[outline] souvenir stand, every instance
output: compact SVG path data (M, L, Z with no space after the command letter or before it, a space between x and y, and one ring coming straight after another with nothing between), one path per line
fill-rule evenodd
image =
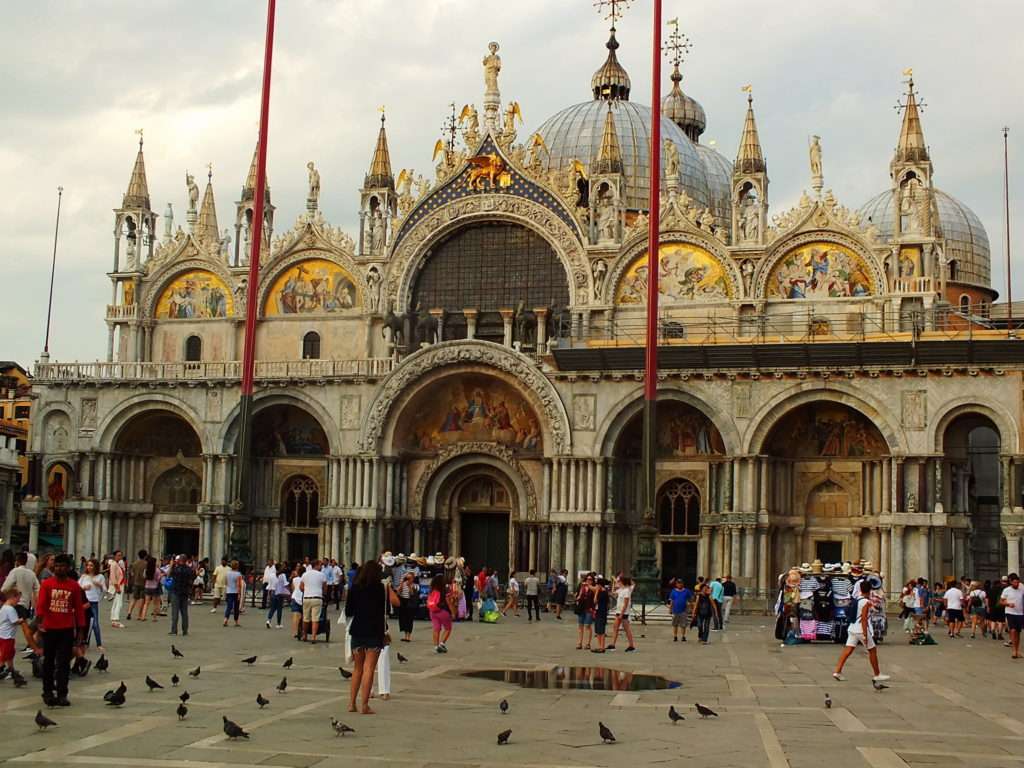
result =
M426 606L430 591L430 584L435 575L442 574L451 577L456 564L455 558L446 558L441 552L428 556L421 556L413 553L408 556L400 553L396 556L390 552L386 552L380 557L386 575L392 579L392 584L399 584L405 573L411 570L416 574L416 582L419 588L419 598L417 607L416 618L422 620L430 620Z
M776 609L777 617L776 638L790 644L805 642L821 642L846 643L848 624L855 618L856 600L859 596L871 597L876 606L871 616L872 628L876 641L880 642L887 630L884 608L885 601L881 578L874 570L870 561L862 561L828 564L817 561L792 568L780 577L780 586Z

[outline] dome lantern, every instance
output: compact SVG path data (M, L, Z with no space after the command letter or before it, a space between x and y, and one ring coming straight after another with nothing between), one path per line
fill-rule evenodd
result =
M628 74L617 59L616 50L620 47L615 35L616 31L614 25L610 31L610 36L606 46L608 53L606 61L592 76L591 87L595 100L619 100L628 101L631 87L631 82Z

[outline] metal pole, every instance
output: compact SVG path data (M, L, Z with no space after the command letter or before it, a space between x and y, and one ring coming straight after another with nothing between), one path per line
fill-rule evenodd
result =
M255 331L258 309L257 302L260 256L264 233L263 216L265 197L270 92L276 0L268 0L267 18L257 161L257 173L252 226L258 229L252 238L246 299L246 315L240 398L239 434L236 449L236 470L234 474L234 498L232 502L232 522L230 548L233 557L243 561L250 560L249 539L251 442L252 410L255 352Z
M53 295L59 226L60 215L63 187L59 185L58 190L58 201L56 217L50 280L44 347L42 357L45 362L49 359L48 348L50 333Z
M657 379L659 237L660 196L661 114L660 104L662 0L654 0L652 60L652 101L651 105L648 258L648 279L643 426L644 501L643 520L638 536L638 549L635 574L641 603L654 599L658 576L656 550L656 533L653 525L656 488L656 423Z
M1004 143L1004 195L1005 211L1007 278L1008 333L1012 335L1013 328L1012 278L1010 227L1009 187L1008 168L1008 127L1003 127Z

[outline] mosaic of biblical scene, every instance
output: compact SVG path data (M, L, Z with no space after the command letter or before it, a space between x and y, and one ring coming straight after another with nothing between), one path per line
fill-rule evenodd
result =
M725 447L720 432L706 415L694 407L677 401L663 400L658 402L656 415L658 459L667 459L725 454ZM619 441L617 452L621 455L641 457L642 451L642 415L638 414L628 425Z
M862 258L849 249L833 243L817 242L796 248L785 255L776 263L768 277L766 291L769 298L803 299L808 298L834 298L864 296L876 293L869 269Z
M297 314L316 314L340 312L358 306L359 297L354 280L348 272L333 262L322 259L310 259L301 262L283 272L276 280L270 292L265 311L266 316Z
M479 374L470 374L439 382L416 395L407 407L396 432L406 451L433 452L457 442L493 442L532 452L542 450L542 440L540 423L532 407L516 389L503 381Z
M659 247L659 304L671 305L677 303L709 301L731 298L729 283L725 268L711 253L697 246L684 244L667 244ZM642 305L646 303L648 280L648 258L645 252L631 263L620 281L615 298L617 304L632 305Z
M868 418L851 408L839 404L823 403L804 406L790 413L775 426L768 441L768 452L773 455L797 458L846 458L888 455L889 451L885 440L877 428Z
M262 457L299 456L310 455L324 455L329 453L329 444L323 429L315 418L300 408L286 405L276 405L257 412L253 418L253 447L254 455Z
M900 250L898 269L898 276L901 278L910 278L922 276L921 261L921 248L918 246L902 246Z
M232 293L219 276L205 270L194 270L179 275L164 291L157 304L156 318L187 319L207 319L228 317L234 314ZM126 296L125 303L129 303Z

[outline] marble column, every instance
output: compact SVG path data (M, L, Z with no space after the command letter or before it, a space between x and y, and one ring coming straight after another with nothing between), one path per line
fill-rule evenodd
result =
M735 579L741 575L741 536L740 538L741 530L739 526L731 526L730 531L730 554L728 575L732 575Z
M904 582L904 526L900 525L893 525L891 532L891 545L890 580L886 587L888 592L898 594Z
M932 577L932 566L930 554L931 550L931 528L927 526L919 526L918 531L919 573L917 575L930 581Z
M597 572L601 572L601 526L593 525L591 529L590 566L590 570Z
M537 549L538 542L537 537L537 526L530 526L528 532L528 549L529 553L528 558L528 569L537 569L537 558L538 554Z
M711 525L702 525L700 529L701 533L698 543L698 551L697 576L706 576L710 574L711 566L710 560L711 552L711 542L713 531Z
M559 504L558 511L563 512L568 509L569 495L568 489L569 481L568 460L563 458L558 460L559 464L559 484L560 488L559 495Z
M578 509L577 494L578 485L577 468L578 461L575 459L569 459L569 489L568 510L574 514Z
M341 559L342 544L340 536L341 529L340 520L336 517L331 519L330 523L331 533L331 547L328 553L331 558L336 559Z
M569 588L573 589L576 577L575 546L575 525L568 525L565 529L565 568L569 570L568 577Z
M755 526L749 525L744 527L744 538L742 566L742 574L744 578L751 579L755 578L757 559L755 549ZM739 575L734 572L734 576Z
M365 549L365 526L364 522L360 520L354 521L355 527L355 546L353 555L353 559L361 564L364 562Z
M226 524L224 515L218 515L215 522L215 529L213 545L213 552L214 562L218 563L224 557L225 553L224 547L225 543L225 532Z
M891 514L894 508L892 501L893 494L892 485L892 470L893 462L891 458L885 458L882 462L882 514L885 515Z
M1021 528L1014 526L1003 527L1003 532L1006 539L1007 547L1007 573L1020 573L1020 554Z
M771 532L767 526L758 526L758 567L757 590L758 596L764 598L770 594L769 585L770 574L769 571L769 540Z
M66 510L65 537L65 542L64 547L73 557L77 552L77 517L78 515L76 510ZM7 513L9 515L13 514L13 509L9 509Z
M614 549L615 533L614 525L605 525L605 532L604 559L605 563L604 572L607 578L611 579L615 571Z
M39 516L34 512L27 514L29 525L29 552L35 553L38 552L39 530Z
M100 513L101 517L100 522L100 537L96 553L97 557L101 557L109 551L110 541L111 514L105 511Z

